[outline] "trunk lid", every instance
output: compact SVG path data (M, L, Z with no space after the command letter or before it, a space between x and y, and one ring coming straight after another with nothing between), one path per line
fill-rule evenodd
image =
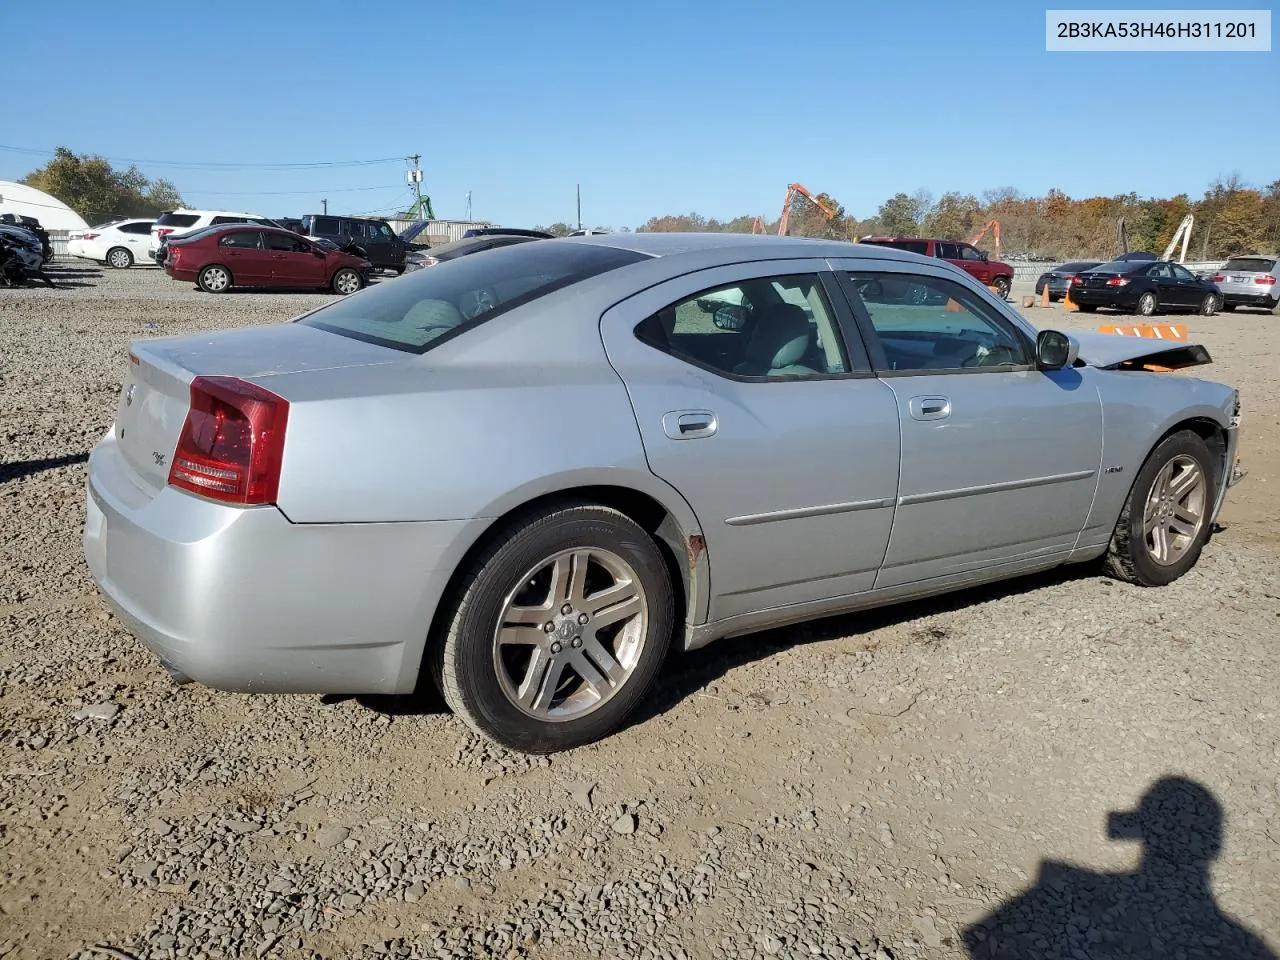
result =
M133 341L130 345L128 372L117 402L115 434L121 452L143 487L154 495L167 484L170 467L189 407L191 382L197 375L216 375L268 381L262 384L268 390L273 375L403 361L403 356L389 349L340 337L315 328L289 323L279 325L177 337Z

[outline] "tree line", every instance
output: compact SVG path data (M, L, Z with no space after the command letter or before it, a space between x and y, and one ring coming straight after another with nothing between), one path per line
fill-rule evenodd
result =
M1235 176L1213 182L1199 200L1183 194L1168 198L1143 198L1134 193L1076 199L1055 188L1043 196L1026 196L1011 186L987 191L981 197L952 191L935 198L928 190L897 194L882 203L874 216L862 220L848 213L838 201L824 193L817 196L837 214L830 218L813 203L798 195L792 202L789 233L794 236L849 240L869 235L913 235L969 241L991 218L1000 221L1004 255L1068 259L1080 257L1106 258L1122 252L1119 228L1122 219L1130 249L1162 253L1187 213L1195 217L1187 259L1215 260L1246 252L1280 253L1280 178L1261 189L1248 186ZM640 232L707 232L750 233L756 217L748 214L723 221L694 213L653 217L636 230ZM766 221L767 233L776 233L779 221ZM979 246L991 248L989 235Z

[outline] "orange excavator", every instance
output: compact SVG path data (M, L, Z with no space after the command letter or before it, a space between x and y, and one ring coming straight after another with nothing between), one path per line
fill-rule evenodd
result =
M788 185L777 233L778 237L788 235L792 203L797 195L802 196L819 207L828 219L834 219L837 213L830 205L812 194L809 190L799 183L792 183ZM767 229L762 218L757 217L753 223L752 234L766 234Z
M995 255L996 260L1002 260L1001 241L1001 226L998 220L993 218L988 221L969 242L972 246L976 246L990 231L994 239Z

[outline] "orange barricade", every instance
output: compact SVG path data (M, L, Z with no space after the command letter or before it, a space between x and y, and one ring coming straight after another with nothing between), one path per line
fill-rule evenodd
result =
M1124 325L1106 324L1098 327L1098 332L1103 333L1179 342L1186 342L1189 338L1188 328L1183 324L1130 324ZM1146 369L1159 372L1170 372L1172 368L1151 364L1143 364Z

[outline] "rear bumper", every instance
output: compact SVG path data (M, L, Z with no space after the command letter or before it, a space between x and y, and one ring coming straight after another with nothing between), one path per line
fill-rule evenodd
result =
M1136 305L1137 296L1126 296L1125 294L1076 286L1072 286L1068 288L1072 303L1120 309L1130 309Z
M1222 291L1223 304L1238 306L1249 306L1264 307L1270 309L1274 308L1280 301L1280 294L1258 294L1226 291Z
M428 627L455 560L478 533L476 521L346 524L293 524L275 507L238 508L219 504L166 487L157 493L142 490L110 435L99 443L90 457L83 551L96 585L132 631L174 675L218 689L243 692L360 693L409 693L415 688Z

